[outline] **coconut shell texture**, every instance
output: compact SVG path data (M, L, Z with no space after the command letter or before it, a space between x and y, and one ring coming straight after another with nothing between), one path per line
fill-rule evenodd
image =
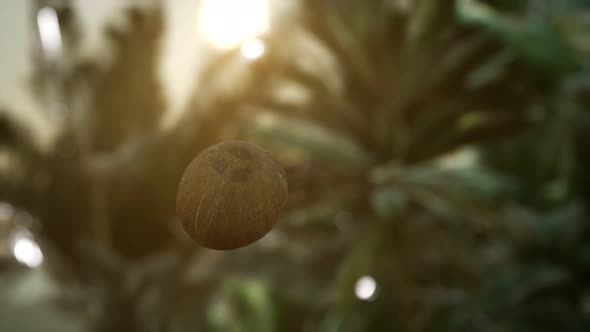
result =
M239 141L229 141L212 146L201 152L190 164L185 171L179 185L177 197L177 213L181 220L184 231L201 246L218 250L231 250L251 244L269 232L275 224L288 196L288 189L285 172L279 163L272 159L269 153L250 143Z

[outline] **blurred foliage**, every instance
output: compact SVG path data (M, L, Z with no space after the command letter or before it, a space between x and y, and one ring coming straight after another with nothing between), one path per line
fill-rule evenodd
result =
M68 103L80 116L68 126L51 154L36 153L19 127L0 118L2 146L20 158L25 174L17 184L2 173L2 198L27 208L40 219L51 271L83 304L94 331L586 331L590 330L590 230L588 226L590 147L590 68L590 7L586 1L413 0L407 1L301 0L299 9L265 38L267 53L252 63L241 58L238 49L213 57L199 77L200 81L183 116L171 129L158 128L164 105L155 77L158 41L164 24L160 9L128 11L128 30L107 29L114 48L113 61L105 67L78 58L65 79ZM176 188L182 170L198 152L217 141L236 138L251 140L271 150L287 168L291 201L276 229L256 244L238 251L220 253L195 248L180 231L173 213ZM358 279L370 275L378 285L374 297L365 302L354 294Z

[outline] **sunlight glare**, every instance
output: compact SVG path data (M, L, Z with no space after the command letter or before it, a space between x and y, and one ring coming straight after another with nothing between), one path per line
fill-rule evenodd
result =
M268 0L203 0L200 10L199 15L200 30L206 41L216 48L223 50L234 48L248 40L259 36L265 33L269 27L270 22Z
M251 60L255 60L259 58L264 55L265 49L265 45L263 41L257 38L251 39L245 42L242 46L240 52L245 59Z

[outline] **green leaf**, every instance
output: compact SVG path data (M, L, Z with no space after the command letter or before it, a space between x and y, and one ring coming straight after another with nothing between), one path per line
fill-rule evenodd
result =
M233 278L228 278L224 283L218 301L211 305L208 311L208 318L213 327L218 331L249 331L272 332L274 326L272 305L269 292L265 284L257 280L248 280Z
M541 14L532 14L525 19L518 19L500 14L490 6L475 0L458 0L456 9L459 17L465 23L483 26L491 33L508 45L513 52L532 66L543 72L559 75L581 68L583 62L582 58L564 36L548 18Z
M384 188L379 188L374 191L371 196L371 204L374 212L381 218L385 219L389 219L393 217L398 213L403 210L407 203L407 199L406 195L402 192L389 187L382 187Z
M280 143L300 149L306 153L310 158L338 166L347 167L366 167L373 164L373 159L367 151L346 136L314 123L305 120L268 113L261 113L256 115L250 124L249 130L253 133L271 141L275 143Z
M546 289L570 282L572 277L570 273L558 266L540 264L542 265L532 265L517 267L507 268L494 278L490 279L492 283L489 289L490 292L487 298L490 308L500 308L513 305L517 305L529 297Z

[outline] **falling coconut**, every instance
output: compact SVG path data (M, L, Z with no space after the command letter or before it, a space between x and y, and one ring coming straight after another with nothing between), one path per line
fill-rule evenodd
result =
M218 250L230 250L248 245L261 238L272 229L288 196L287 183L285 173L279 163L273 160L267 152L250 143L238 141L229 141L210 147L200 153L186 169L179 185L177 197L177 212L181 219L184 231L196 242L202 246Z

